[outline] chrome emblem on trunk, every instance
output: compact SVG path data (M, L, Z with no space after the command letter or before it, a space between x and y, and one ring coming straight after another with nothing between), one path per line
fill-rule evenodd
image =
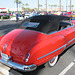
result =
M6 49L8 45L9 44L5 44L4 48L3 46L3 51L6 51Z

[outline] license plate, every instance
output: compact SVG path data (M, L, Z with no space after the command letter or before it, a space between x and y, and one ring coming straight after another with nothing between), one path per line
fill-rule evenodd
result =
M2 60L6 61L7 63L8 59L8 55L3 53L1 53Z

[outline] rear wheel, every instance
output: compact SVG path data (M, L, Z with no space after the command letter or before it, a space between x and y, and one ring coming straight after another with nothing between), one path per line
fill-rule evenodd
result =
M49 61L48 62L50 67L52 67L56 64L58 60L58 56L55 57Z

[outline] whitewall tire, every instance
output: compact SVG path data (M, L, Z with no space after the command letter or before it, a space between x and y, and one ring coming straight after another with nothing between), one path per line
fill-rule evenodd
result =
M52 67L56 64L58 60L58 56L55 57L49 61L48 62L50 67Z

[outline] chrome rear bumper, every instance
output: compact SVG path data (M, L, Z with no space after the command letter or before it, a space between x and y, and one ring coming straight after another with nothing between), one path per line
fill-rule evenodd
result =
M1 58L0 61L0 62L6 65L15 69L17 69L21 71L27 72L28 71L32 71L36 69L38 67L34 64L30 65L26 66L28 65L22 65L15 63L11 61L5 62L7 61L3 61Z

